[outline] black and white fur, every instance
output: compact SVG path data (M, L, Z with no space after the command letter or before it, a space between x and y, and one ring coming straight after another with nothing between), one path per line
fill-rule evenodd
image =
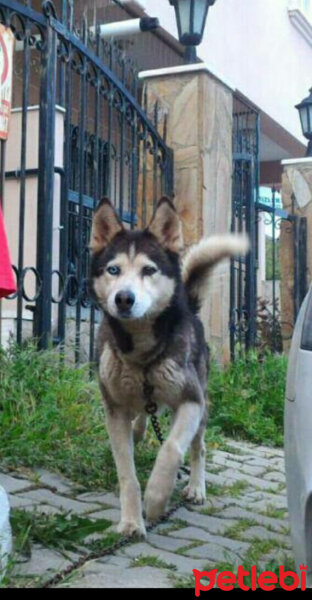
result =
M190 480L184 491L186 498L195 503L202 503L205 498L205 452L204 435L207 419L207 394L208 352L203 329L198 313L211 269L223 258L246 253L249 246L246 238L231 235L208 238L188 250L181 260L182 242L181 223L173 203L164 197L159 203L149 227L142 231L127 231L122 225L109 201L103 199L94 216L91 240L92 259L91 270L93 290L104 313L98 340L100 385L106 412L107 425L120 485L121 519L118 529L122 534L146 536L142 512L141 495L133 458L133 442L144 435L146 423L143 383L146 378L153 388L153 399L159 408L166 406L173 411L174 418L169 436L160 449L145 491L145 507L147 519L152 522L165 511L174 487L178 469L186 451L190 446Z

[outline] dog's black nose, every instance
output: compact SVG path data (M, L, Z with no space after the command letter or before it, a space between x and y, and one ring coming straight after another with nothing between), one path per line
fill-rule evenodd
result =
M120 312L128 312L132 307L135 301L135 295L130 291L121 291L116 294L115 300L117 307Z

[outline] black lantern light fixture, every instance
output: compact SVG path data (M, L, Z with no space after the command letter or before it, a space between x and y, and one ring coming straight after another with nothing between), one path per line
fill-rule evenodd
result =
M216 0L169 0L171 5L175 8L179 39L180 43L186 46L185 56L188 62L196 62L197 57L196 52L196 47L201 43L203 36L209 7L213 5Z
M303 134L309 141L306 156L308 157L312 157L312 87L310 90L310 95L306 98L299 104L295 106L298 109L300 117L302 130Z

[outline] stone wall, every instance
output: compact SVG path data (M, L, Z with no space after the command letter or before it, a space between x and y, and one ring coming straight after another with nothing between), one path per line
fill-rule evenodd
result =
M231 206L232 142L232 90L210 74L203 65L201 70L190 72L174 71L146 77L145 82L147 88L148 106L153 107L158 99L162 115L167 114L167 144L174 150L174 181L175 203L182 220L185 245L189 246L203 237L230 231ZM202 314L207 339L221 361L229 360L229 285L230 275L228 262L224 262L216 270L211 280L206 302L203 307Z
M307 280L308 286L311 282L312 276L312 165L312 158L303 158L305 159L289 160L283 161L282 192L283 206L289 213L307 218ZM284 348L286 352L289 350L292 331L294 323L294 262L293 239L292 227L287 222L283 222L281 229L281 241L280 250L281 272L281 302L283 335L284 339Z

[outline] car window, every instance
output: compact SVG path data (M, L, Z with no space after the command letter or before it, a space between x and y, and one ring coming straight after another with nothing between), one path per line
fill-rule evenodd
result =
M304 318L301 341L301 349L312 351L312 288L310 292L307 306Z

